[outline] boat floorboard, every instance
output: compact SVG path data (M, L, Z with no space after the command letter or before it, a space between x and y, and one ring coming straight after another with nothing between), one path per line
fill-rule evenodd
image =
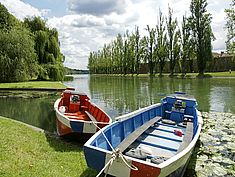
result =
M156 123L155 125L151 127L147 130L133 143L128 147L131 148L140 148L147 149L149 153L150 151L152 156L165 157L169 158L175 155L180 147L182 143L184 136L185 131L186 133L186 128L175 125L171 126L168 126L168 124L160 123ZM179 136L174 134L174 130L177 130L175 129L183 131L183 136Z
M165 139L158 137L150 136L146 134L143 134L142 136L137 139L145 142L154 144L165 147L169 147L173 149L178 149L180 146L182 142L178 142L167 139Z

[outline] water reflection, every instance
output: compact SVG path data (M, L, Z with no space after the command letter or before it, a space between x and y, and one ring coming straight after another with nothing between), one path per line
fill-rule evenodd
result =
M56 128L55 127L55 113L53 109L53 104L55 100L55 96L51 97L43 98L32 99L18 98L0 98L0 115L3 116L18 120L26 123L43 129L51 132L55 132Z
M211 111L226 112L235 113L235 79L231 78L199 79L182 79L160 78L156 78L118 77L93 76L85 75L76 75L74 81L65 82L66 85L74 87L79 90L88 94L93 102L106 111L111 117L115 117L155 103L158 103L162 97L175 91L182 91L195 96L199 104L199 109L206 112ZM28 99L22 98L0 98L0 115L7 117L13 118L44 129L54 133L55 129L55 114L53 110L53 103L60 95L51 95L45 98Z
M182 91L195 96L198 101L200 110L208 112L209 111L228 112L235 113L235 79L231 78L197 79L183 79L161 78L155 78L119 77L90 76L89 76L79 76L72 82L79 90L87 88L83 91L88 93L91 97L94 102L105 109L109 114L113 117L124 114L145 106L150 105L154 103L158 103L162 97L175 91ZM87 83L81 87L81 83L85 83L84 81L85 79ZM86 84L89 84L88 88Z

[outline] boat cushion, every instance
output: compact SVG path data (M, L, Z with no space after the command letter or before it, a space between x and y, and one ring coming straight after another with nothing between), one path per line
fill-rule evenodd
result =
M169 158L163 157L153 157L152 159L151 157L151 162L157 164L159 164L167 160Z
M146 160L147 156L147 153L141 151L141 149L137 148L139 149L135 149L133 148L131 149L125 153L125 155L135 158L143 160Z
M166 124L175 125L176 125L176 122L172 120L168 119L162 119L161 122Z

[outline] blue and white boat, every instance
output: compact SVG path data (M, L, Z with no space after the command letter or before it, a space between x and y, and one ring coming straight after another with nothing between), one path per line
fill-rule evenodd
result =
M197 109L197 102L193 97L182 93L177 93L164 97L159 104L155 104L116 118L117 121L105 127L92 136L84 145L84 149L86 161L89 167L94 169L101 173L103 173L119 177L140 177L175 176L181 176L183 175L202 128L202 123L203 123L201 114Z

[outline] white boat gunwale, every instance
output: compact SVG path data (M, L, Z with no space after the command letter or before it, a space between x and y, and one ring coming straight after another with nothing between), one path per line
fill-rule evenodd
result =
M166 168L173 163L175 163L183 158L189 153L192 152L193 148L194 148L197 141L199 137L201 130L203 121L202 118L201 114L197 109L196 114L196 115L198 119L198 125L197 130L194 135L193 138L186 148L177 154L173 156L167 160L159 164L155 164L150 162L141 160L139 159L124 155L127 160L130 161L134 161L154 167L158 168L162 170L165 168ZM158 103L144 108L142 108L131 113L125 114L127 115L120 116L116 118L117 122L114 122L114 123L107 126L100 130L87 141L84 146L107 154L108 155L107 158L112 155L113 152L111 150L107 150L94 146L91 145L97 137L97 136L101 136L101 131L105 132L104 133L113 126L114 126L120 122L118 121L123 121L128 119L134 116L142 113L146 111L161 105L161 103ZM160 174L160 175L161 176L163 173Z
M71 128L70 124L71 120L73 122L80 122L90 124L92 124L93 121L92 120L88 121L84 120L73 119L69 118L70 116L71 115L66 115L60 112L58 108L60 106L58 106L60 101L61 101L62 98L59 98L59 100L58 98L54 104L54 109L59 116L56 117L60 120L58 121L60 121L64 124L70 128ZM110 124L112 122L112 118L108 115L100 108L99 109L109 118L109 122L106 124ZM92 104L94 106L98 107L97 105L91 102L89 103ZM98 124L100 124L98 123L102 124L102 122L93 122ZM63 121L62 119L63 117Z

